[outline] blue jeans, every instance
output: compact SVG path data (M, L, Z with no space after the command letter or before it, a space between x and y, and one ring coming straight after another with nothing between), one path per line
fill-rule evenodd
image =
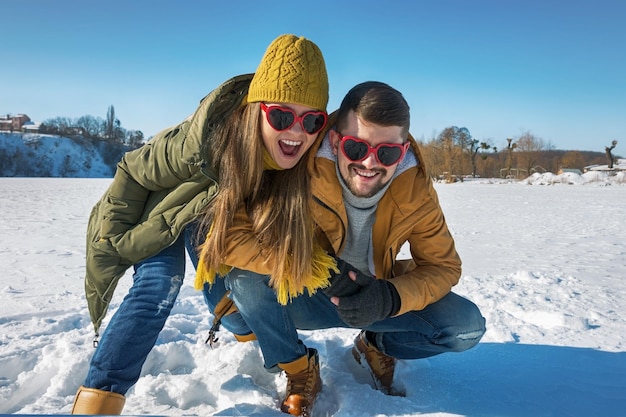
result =
M195 229L193 225L188 227L175 243L154 256L134 265L133 284L106 328L91 361L84 386L124 394L137 382L143 365L169 315L181 288L185 274L185 249L189 255L194 266L197 267L198 257L194 247L194 237ZM217 279L215 284L204 292L205 299L211 312L226 291L223 279ZM232 314L221 320L224 327L236 334L250 334L249 329L239 314Z
M339 316L336 307L321 290L310 296L306 294L295 298L285 306L278 303L273 289L268 286L269 276L236 269L226 276L226 286L231 289L231 295L244 319L257 338L262 351L267 369L274 369L278 363L288 363L306 354L306 348L298 336L297 330L311 330L338 327L351 328ZM477 344L485 332L485 321L476 305L470 301L453 293L419 311L411 311L396 317L389 318L376 322L364 329L374 333L377 348L385 354L400 359L412 359L425 358L446 352L460 352L471 348Z

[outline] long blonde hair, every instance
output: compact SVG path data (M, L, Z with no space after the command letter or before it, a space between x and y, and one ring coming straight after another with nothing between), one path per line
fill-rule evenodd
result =
M219 271L224 263L227 231L232 227L235 213L243 203L252 223L252 228L263 251L262 256L271 261L272 269L270 284L274 287L276 283L289 281L289 286L296 292L302 292L307 277L311 276L314 241L314 228L309 206L310 190L310 181L306 166L310 148L292 170L264 170L263 156L264 148L261 132L260 103L251 103L240 107L216 127L211 139L203 151L211 171L218 174L219 192L200 217L199 238L206 239L199 247L201 254L200 259L207 271Z

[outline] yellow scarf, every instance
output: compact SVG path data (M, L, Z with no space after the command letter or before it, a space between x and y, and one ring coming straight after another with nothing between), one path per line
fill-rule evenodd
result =
M335 259L326 253L319 245L315 245L313 256L311 260L312 266L312 272L303 285L298 287L294 286L287 270L289 265L285 265L285 271L274 283L274 289L279 303L285 305L293 298L303 294L305 290L310 294L314 294L317 290L328 286L331 272L339 273ZM202 290L205 283L212 285L215 281L217 276L222 278L232 270L232 266L222 265L216 270L206 268L205 263L201 257L198 266L194 286L195 290Z
M310 294L314 294L317 290L329 286L330 271L339 272L335 259L326 253L319 245L315 244L313 250L313 255L311 260L312 266L312 272L303 285L295 287L290 279L289 270L289 265L285 265L283 274L279 277L274 277L274 287L279 303L285 305L293 298L303 294L305 290ZM233 267L226 265L222 265L216 270L206 268L202 253L199 260L194 285L195 290L202 290L205 283L213 284L217 276L223 277L231 271ZM273 159L269 153L264 149L263 159L264 159L264 169L277 170L282 169ZM206 238L210 235L211 231L210 229Z

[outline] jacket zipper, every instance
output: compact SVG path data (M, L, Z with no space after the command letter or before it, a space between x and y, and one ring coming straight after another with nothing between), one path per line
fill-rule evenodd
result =
M395 277L394 269L395 265L395 257L394 252L392 247L390 247L389 250L389 255L391 260L390 277L393 278Z

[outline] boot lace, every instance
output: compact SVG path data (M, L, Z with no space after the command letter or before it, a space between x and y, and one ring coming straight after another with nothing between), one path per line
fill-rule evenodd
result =
M312 390L313 390L314 380L310 367L308 367L298 374L288 375L288 381L287 388L288 396L296 394L304 396L308 398Z

